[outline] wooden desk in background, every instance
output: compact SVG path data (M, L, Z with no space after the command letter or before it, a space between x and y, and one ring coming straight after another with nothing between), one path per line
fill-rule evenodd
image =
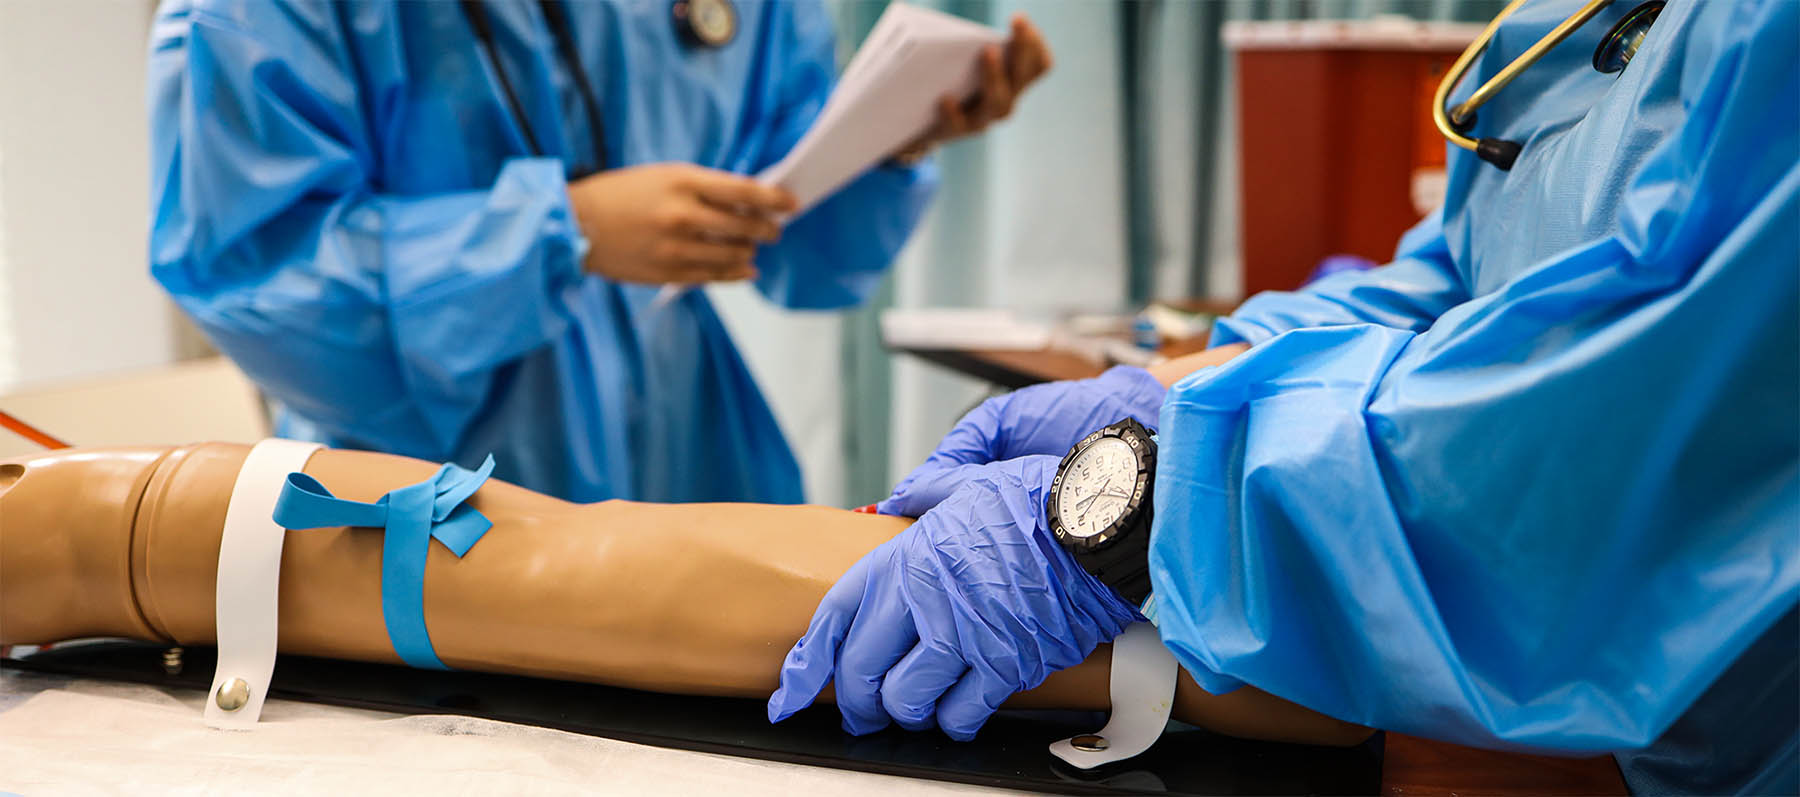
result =
M1108 366L1081 354L1055 348L1024 350L967 348L936 349L890 346L890 350L909 354L956 372L1008 389L1016 389L1048 381L1088 378L1100 374ZM1203 299L1187 299L1164 303L1184 311L1226 316L1237 306L1236 302ZM1161 348L1162 355L1177 356L1205 349L1205 337L1167 342Z
M1499 795L1623 795L1627 792L1616 763L1610 756L1584 759L1555 758L1487 751L1391 733L1386 737L1381 789L1387 797L1470 794ZM1051 349L1031 351L964 349L913 350L896 349L949 369L1011 389L1054 380L1087 378L1103 372L1104 366L1077 354Z
M1104 370L1104 366L1078 354L1054 349L1028 350L932 349L897 348L893 350L910 354L953 371L982 380L1007 389L1016 389L1043 382L1085 378L1098 375Z

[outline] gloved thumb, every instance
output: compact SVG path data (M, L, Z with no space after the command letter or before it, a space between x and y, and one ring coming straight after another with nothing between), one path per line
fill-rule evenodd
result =
M878 504L877 512L884 514L917 518L936 506L967 481L1002 463L986 463L928 466L922 466L896 487L892 495Z
M1049 455L1032 455L1004 461L942 467L923 474L899 485L891 496L878 505L879 513L909 517L919 517L940 504L959 488L973 480L1009 476L1008 482L1023 479L1028 482L1038 478L1039 470L1047 468L1048 472L1042 477L1045 481L1053 474L1060 458Z
M786 656L779 674L779 685L768 701L767 711L770 722L779 722L814 702L832 677L838 665L838 656L869 580L870 557L865 557L852 566L827 593L821 602L806 632Z
M898 510L894 499L908 492L915 483L931 480L960 466L991 463L998 458L1001 445L1001 418L1012 393L988 399L963 416L939 443L925 461L898 482L892 497L877 504L877 513L914 517L918 515Z

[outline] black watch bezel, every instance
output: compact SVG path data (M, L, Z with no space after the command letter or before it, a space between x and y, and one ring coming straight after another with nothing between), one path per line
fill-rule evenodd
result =
M1096 553L1114 545L1139 526L1150 511L1156 454L1152 433L1135 419L1126 418L1092 433L1076 443L1060 462L1045 500L1047 522L1053 536L1059 544L1076 554ZM1067 533L1060 515L1058 496L1073 461L1084 451L1101 440L1109 437L1122 439L1135 453L1137 470L1131 496L1119 518L1098 534L1084 537Z

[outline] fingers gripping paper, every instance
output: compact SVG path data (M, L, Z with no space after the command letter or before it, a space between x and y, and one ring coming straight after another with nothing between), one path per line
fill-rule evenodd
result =
M937 120L936 102L945 95L967 99L980 86L980 53L985 46L1005 44L1005 36L999 31L939 12L896 2L889 5L847 66L817 119L785 157L756 176L759 181L787 189L797 198L797 213L803 213L856 177L926 133ZM668 284L657 294L651 307L658 311L686 293L690 285Z
M945 14L901 3L891 4L852 58L817 119L786 157L757 176L759 180L791 190L803 212L872 166L926 133L936 121L936 102L942 96L967 97L979 87L979 56L984 47L1005 44L1005 36L999 31Z

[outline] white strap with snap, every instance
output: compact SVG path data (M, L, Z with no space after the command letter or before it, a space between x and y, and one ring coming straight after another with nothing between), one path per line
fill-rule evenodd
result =
M282 548L286 532L272 521L274 506L289 473L301 470L320 444L269 438L255 445L241 468L228 505L220 548L216 595L217 668L205 707L205 721L211 727L245 729L255 726L267 694L276 657L279 575Z
M1077 768L1088 769L1136 756L1151 747L1161 735L1169 720L1177 681L1178 665L1173 655L1163 643L1155 626L1147 621L1130 625L1113 641L1110 682L1112 713L1105 727L1096 733L1077 736L1051 743L1050 750L1056 757Z

